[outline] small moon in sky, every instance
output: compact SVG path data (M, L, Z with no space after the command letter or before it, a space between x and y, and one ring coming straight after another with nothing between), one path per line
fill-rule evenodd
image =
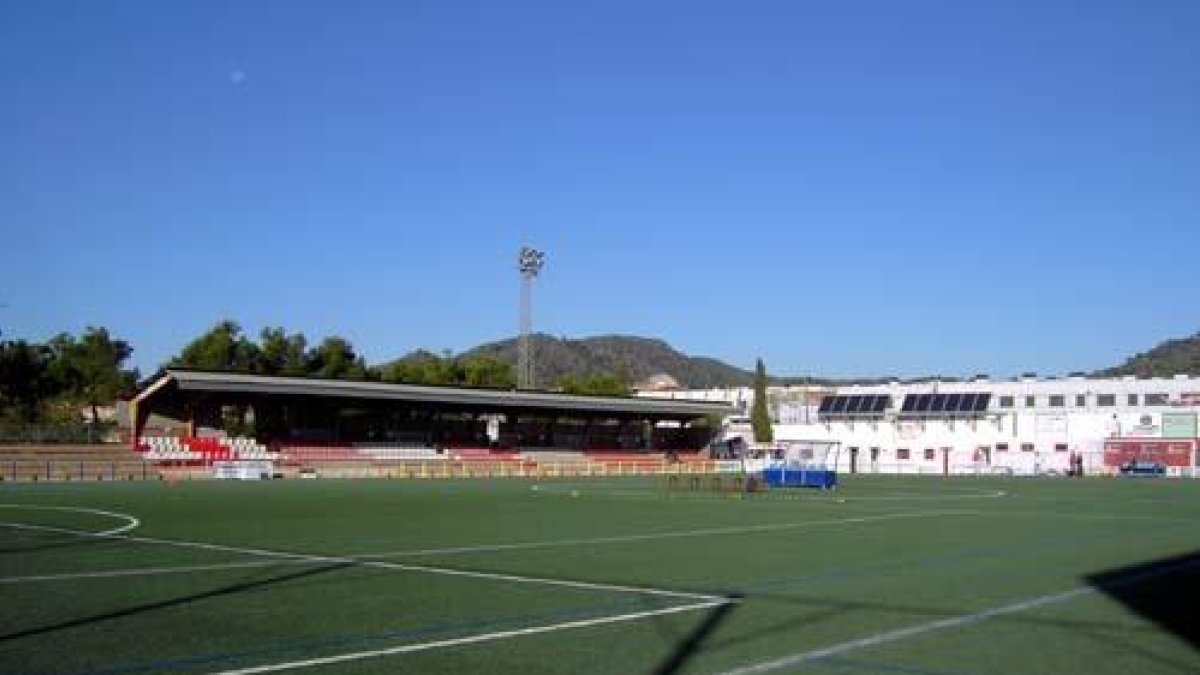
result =
M242 70L234 70L229 73L228 77L231 84L238 85L242 83L246 78L246 73Z

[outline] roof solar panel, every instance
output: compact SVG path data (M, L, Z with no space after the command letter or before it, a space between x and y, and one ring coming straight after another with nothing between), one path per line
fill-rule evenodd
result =
M848 412L861 413L869 412L869 406L866 404L869 397L861 395L851 397L854 399L852 409L848 406Z
M979 393L976 398L973 410L975 412L983 412L987 410L990 402L991 393Z
M960 412L960 408L962 401L962 394L956 393L946 394L944 410L948 413L955 413Z
M959 411L968 413L974 411L974 407L977 394L973 392L962 394L962 399L958 408Z
M932 394L931 401L929 408L929 413L939 413L945 411L946 395L944 394Z

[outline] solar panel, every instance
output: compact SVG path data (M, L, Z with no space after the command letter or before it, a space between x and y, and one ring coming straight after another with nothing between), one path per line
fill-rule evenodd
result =
M947 394L944 409L947 413L952 413L961 412L961 407L963 395L956 393L950 393L952 394Z
M890 401L890 397L885 395L875 396L872 406L872 413L882 413L886 411L889 406Z
M946 394L933 394L929 409L929 413L939 413L945 410Z
M958 410L962 412L974 412L975 401L978 394L974 393L967 393L962 395L962 400Z
M853 410L848 406L847 412L862 413L868 412L869 409L867 404L867 400L869 397L861 395L851 397L854 399L853 404Z
M983 412L987 410L990 402L991 393L978 393L973 410L973 412Z

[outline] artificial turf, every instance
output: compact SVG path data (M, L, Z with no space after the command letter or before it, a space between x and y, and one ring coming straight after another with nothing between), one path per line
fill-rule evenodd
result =
M759 672L967 674L1058 673L1199 673L1200 481L1148 479L1014 479L848 476L837 491L776 491L748 496L667 490L654 478L435 480L4 484L0 490L0 660L3 673L214 673L292 664L311 673L722 673L759 665ZM299 666L303 662L384 650L401 652ZM139 526L110 538L85 535L128 526L133 517ZM95 508L100 513L35 507Z

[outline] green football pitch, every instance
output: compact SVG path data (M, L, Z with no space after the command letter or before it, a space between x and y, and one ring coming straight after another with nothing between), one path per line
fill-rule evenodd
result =
M1200 481L1148 479L993 479L848 476L836 491L773 491L744 498L716 493L667 491L654 479L364 481L0 484L0 672L7 673L692 673L894 673L918 675L1200 673Z

